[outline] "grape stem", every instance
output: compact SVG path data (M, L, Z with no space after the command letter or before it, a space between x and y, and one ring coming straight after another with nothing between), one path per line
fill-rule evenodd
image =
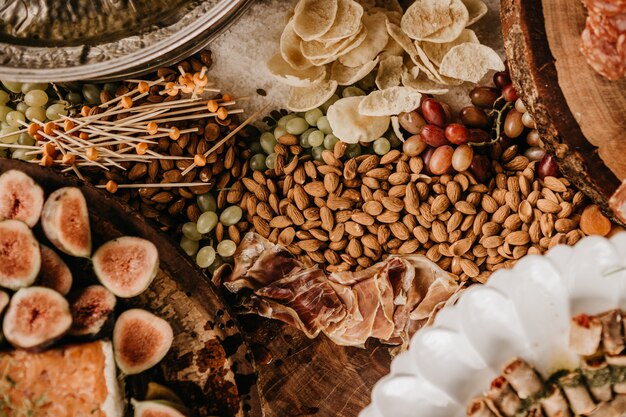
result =
M488 117L494 118L494 122L491 131L491 140L486 142L476 143L468 143L468 145L475 147L481 147L488 146L498 141L501 137L504 121L507 114L512 109L514 104L505 100L503 96L500 96L494 103L493 108L488 113Z

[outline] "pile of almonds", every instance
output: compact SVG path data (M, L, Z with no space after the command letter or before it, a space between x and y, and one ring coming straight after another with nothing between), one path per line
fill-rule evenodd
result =
M468 172L452 175L430 176L423 174L424 162L421 155L410 157L396 149L381 157L369 154L342 161L346 145L339 142L333 151L323 151L322 162L313 160L308 156L300 156L301 149L292 135L286 135L278 139L276 168L265 172L255 171L241 180L244 190L239 204L256 232L273 242L283 244L295 255L312 264L318 264L330 272L363 269L391 254L423 254L443 268L466 279L484 282L493 270L511 266L526 253L542 253L559 243L574 244L586 234L579 228L580 213L585 207L585 199L582 193L573 189L567 179L548 176L541 180L536 175L536 163L519 154L515 145L502 154L501 163L492 161L492 170L495 174L488 184L481 184ZM233 187L240 191L241 187L236 183Z

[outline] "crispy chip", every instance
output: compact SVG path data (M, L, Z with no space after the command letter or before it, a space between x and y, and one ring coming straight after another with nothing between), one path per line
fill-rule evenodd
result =
M294 11L294 30L304 41L310 41L318 38L331 29L336 16L338 8L338 0L300 0L297 4Z
M472 43L465 43L451 48L449 52L445 55L439 68L441 74L454 78L475 83L479 82L487 73L490 69L498 71L504 71L505 67L501 59L493 49L483 45Z
M358 47L367 37L367 28L362 24L360 31L356 34L350 37L341 40L328 42L315 41L301 41L301 47L302 53L305 57L313 62L313 61L332 58L332 61Z
M384 90L378 90L371 93L359 104L359 111L362 115L371 116L386 116L397 115L403 112L409 112L414 110L420 106L422 94L410 87L391 87Z
M449 90L441 87L441 86L429 79L425 73L421 73L417 74L416 71L412 71L406 68L402 75L402 85L412 88L424 94L428 94L437 95L446 94Z
M375 82L378 88L382 90L400 85L400 81L403 69L403 60L402 56L390 56L380 61L380 63Z
M302 112L310 110L321 105L331 98L337 89L337 82L333 80L324 80L307 87L292 87L287 105L288 109L294 112Z
M268 60L267 65L269 72L279 80L288 85L298 87L304 87L309 86L324 79L326 75L326 67L314 67L304 70L299 70L295 69L288 63L284 60L281 54L276 54Z
M381 137L387 130L391 119L387 116L366 116L359 113L359 105L366 98L364 96L342 98L329 107L327 114L328 121L335 136L344 142L351 144L361 142L371 142Z
M289 63L293 68L303 70L309 68L313 65L308 59L304 57L301 51L300 44L302 40L293 30L293 22L291 19L287 24L280 38L280 49L281 55L285 61Z
M430 42L441 43L450 42L458 37L469 21L469 12L461 0L452 0L449 7L449 13L452 20L452 23L429 35L419 40L426 40Z
M469 29L464 29L458 38L451 42L443 43L422 42L419 44L429 59L436 65L440 65L443 58L448 51L453 47L463 43L480 43L474 32Z
M401 26L404 33L413 39L422 40L440 30L454 23L450 11L451 0L416 0L406 11L402 19Z
M327 32L316 40L327 42L330 41L335 41L352 36L358 33L361 28L361 21L364 11L362 6L354 0L338 0L338 7L336 16L332 26Z
M405 140L404 136L400 128L400 125L398 116L391 116L391 123L393 131L396 137L402 142L406 141Z
M361 44L348 53L340 57L339 60L343 65L353 67L359 67L374 59L383 49L387 44L389 37L386 27L387 18L383 13L363 16L363 23L367 30L367 36Z
M488 8L486 4L481 0L462 0L468 11L469 15L469 19L466 25L467 26L471 25L475 23L479 20L488 12Z
M361 80L371 72L379 62L379 58L377 56L375 59L359 67L347 67L341 64L340 61L335 61L332 65L330 78L337 81L339 85L351 85Z
M391 37L389 37L388 43L380 54L379 56L381 60L385 59L391 56L404 56L405 51L399 43Z

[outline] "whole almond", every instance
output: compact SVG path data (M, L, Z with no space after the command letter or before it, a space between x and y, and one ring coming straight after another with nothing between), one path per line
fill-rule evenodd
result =
M328 207L324 206L320 208L320 214L321 226L324 230L329 231L333 230L334 224L334 217L332 212Z
M536 220L531 223L531 224L528 231L532 243L537 243L541 240L542 234L540 224L540 220Z
M341 263L341 259L338 254L335 251L328 249L324 252L324 257L327 262L332 265L336 265L340 263Z
M481 205L482 207L486 212L491 214L495 212L498 208L499 207L495 199L489 195L484 195L481 201Z
M390 230L391 234L397 238L403 241L408 240L410 236L409 229L404 224L400 222L396 222L389 225Z
M312 161L306 161L304 164L304 169L307 176L312 179L317 179L317 169L315 165Z
M301 185L295 183L293 190L294 202L299 210L304 210L309 206L310 202L309 196Z
M439 194L433 201L431 205L431 213L434 215L438 215L446 211L450 204L450 200L446 194Z
M352 221L347 221L349 222L345 222L345 231L350 235L356 237L360 237L364 235L364 227L361 225L357 223Z
M273 218L275 214L267 202L261 202L257 205L256 210L256 214L260 216L262 218L269 221Z
M352 200L344 197L339 197L330 195L328 198L326 203L328 208L333 211L338 210L345 210L351 208L353 204Z
M453 243L450 247L450 252L455 256L461 256L468 252L471 247L472 243L472 240L468 238L464 238L466 239L461 239Z
M327 242L329 239L328 235L325 231L315 228L317 229L313 229L309 230L309 232L312 236L314 238L322 242Z
M388 210L395 212L400 212L404 209L404 205L402 201L398 198L392 197L383 197L381 200L382 205Z
M431 228L432 236L433 240L438 243L446 242L448 239L448 234L446 228L442 222L438 221L434 221L432 224L432 230Z
M284 173L285 175L289 175L293 174L297 167L298 167L299 159L296 155L284 168Z
M329 165L321 165L317 167L317 169L320 174L324 175L331 174L341 175L342 174L342 170L337 167Z
M500 236L488 236L490 237L485 237L481 239L481 243L484 247L488 249L492 248L496 248L500 246L504 243L504 238Z
M344 155L346 150L347 150L348 144L344 142L340 141L338 141L335 145L333 150L333 154L336 159L340 158Z
M446 184L446 194L449 200L452 204L456 204L459 200L461 195L461 186L455 181L451 181Z
M345 224L341 223L342 224L337 224L333 230L329 232L329 239L333 242L338 242L342 240L344 236L345 230Z
M492 216L492 221L496 222L496 223L500 224L504 223L504 222L510 213L510 208L506 205L502 205Z
M540 226L543 236L548 237L552 237L554 230L554 217L552 214L548 213L544 213L541 217L540 222Z
M421 243L424 244L428 242L429 238L429 234L428 229L422 226L416 226L413 230L413 234L416 239Z
M384 245L389 239L391 235L390 231L389 226L385 225L381 225L378 229L377 235L378 241L380 245Z
M388 196L390 197L403 198L406 194L406 185L402 184L403 185L396 185L391 187L388 191Z
M298 226L304 224L305 220L305 219L302 213L296 206L292 204L288 204L286 210L287 215L291 220L294 224Z
M404 172L396 172L388 176L387 180L390 184L395 185L405 184L410 181L411 175L411 174Z
M319 181L314 181L304 185L304 189L307 194L314 197L318 197L322 198L326 196L328 194L323 182Z
M292 243L295 236L295 229L292 227L288 227L280 231L278 238L278 243L279 243L284 246L288 246Z
M460 262L460 266L463 272L467 275L472 278L474 278L478 276L480 272L479 268L477 267L475 263L467 259L463 258L461 258Z
M521 231L516 231L511 233L506 236L505 241L510 245L518 246L523 245L524 245L530 242L530 236L528 232L520 230Z
M330 194L334 193L337 188L338 187L340 182L339 177L336 173L331 173L324 176L324 180L323 182L327 192Z
M367 213L372 216L376 216L382 213L383 209L383 205L380 202L373 200L369 201L367 201L362 207L363 211Z
M518 210L519 218L525 223L531 223L534 217L533 215L533 211L532 207L528 201L527 200L523 200L520 204Z
M446 228L448 233L450 233L457 229L461 224L463 220L463 215L460 211L455 211L450 217L446 223Z
M381 165L385 165L396 161L403 155L400 151L396 149L392 149L386 154L380 158L380 163Z
M315 239L309 239L307 240L301 240L296 243L296 245L306 252L311 252L316 251L321 248L322 242L319 241Z
M398 253L403 254L411 254L415 253L418 249L420 245L420 242L416 239L412 239L403 243L398 249Z
M359 212L352 213L351 219L355 222L365 226L369 226L374 224L375 220L372 216L364 212Z
M343 223L349 221L352 215L353 211L351 210L340 210L335 213L335 222L338 223Z
M375 168L379 165L379 157L376 155L368 155L359 165L357 171L358 173L363 174Z
M406 187L406 194L403 200L405 208L408 212L414 215L420 214L419 208L420 204L419 195L415 183L409 183Z
M537 208L543 212L546 213L556 213L560 212L561 208L561 206L555 202L547 199L539 199L537 202Z
M460 212L464 214L471 215L476 214L476 210L474 206L465 201L460 201L455 204L455 208Z
M379 180L388 180L391 174L391 170L390 170L386 168L375 168L365 173L366 177L367 177Z
M355 159L354 158L349 160L345 163L343 172L344 178L350 180L356 178L357 168L357 163Z
M555 230L560 233L568 233L576 228L577 226L578 225L576 221L572 219L568 219L564 218L565 219L557 219L555 223Z
M364 247L368 248L374 251L378 251L381 250L381 246L378 242L377 237L371 234L366 234L361 237L361 243L362 243Z
M387 224L393 223L397 222L400 218L400 214L398 212L394 212L389 210L384 210L380 215L376 216L376 218L379 222Z
M322 153L322 158L325 163L332 166L338 167L342 167L342 164L340 160L334 155L333 151L328 150L324 150Z
M288 227L292 225L292 221L286 216L276 216L271 219L269 225L273 228L284 228Z
M265 238L269 236L271 231L268 222L262 218L258 216L254 216L253 219L253 223L255 231L260 235Z
M555 192L563 193L563 192L567 191L567 187L560 181L556 178L551 176L546 176L543 181L545 186L546 187L551 190Z
M347 253L353 258L357 258L363 255L363 248L360 241L356 239L351 239L348 244L348 245L346 249Z

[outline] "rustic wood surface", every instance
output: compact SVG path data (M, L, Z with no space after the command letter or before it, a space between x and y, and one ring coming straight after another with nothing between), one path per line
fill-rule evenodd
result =
M540 132L548 149L555 154L563 173L609 214L608 199L626 176L626 142L623 137L626 126L626 81L608 81L593 71L579 50L580 38L586 15L581 1L557 0L502 0L501 14L505 48L510 70L516 87L536 121Z
M88 201L94 248L108 240L123 235L131 235L145 238L153 242L159 250L160 260L160 270L148 291L129 301L130 305L146 308L167 319L174 329L175 337L172 349L156 370L126 380L126 385L130 395L142 399L145 383L152 378L163 378L166 385L174 389L199 416L231 416L235 415L257 417L262 415L256 384L252 356L236 324L219 295L186 255L166 236L147 224L145 219L115 198L73 177L61 175L49 169L14 160L0 158L0 173L10 169L18 169L25 172L43 187L46 195L56 189L66 186L78 186ZM80 279L86 283L93 279L90 262L67 258L73 271L80 271Z

